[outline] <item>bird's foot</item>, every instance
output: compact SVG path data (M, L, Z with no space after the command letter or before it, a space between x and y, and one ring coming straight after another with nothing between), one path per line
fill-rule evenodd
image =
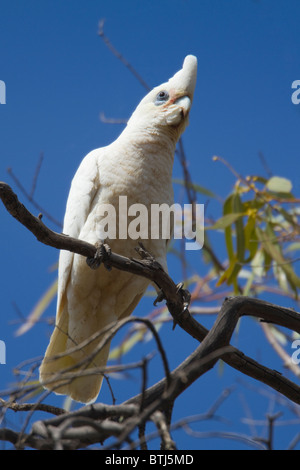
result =
M183 288L184 284L182 282L178 284L177 283L176 289L177 287L177 293L180 292L182 296L183 301L186 308L189 305L191 297L191 295L189 291Z
M183 288L184 283L180 283L176 285L176 293L179 293L180 291L184 304L184 308L187 308L190 302L191 296L190 292L188 290L184 289ZM155 300L154 301L154 306L156 306L156 304L164 300L167 300L163 291L164 290L159 289L157 292L157 296Z
M151 262L154 262L155 260L151 253L148 252L142 242L138 242L139 247L135 247L135 251L138 253L143 260L147 260Z
M99 268L101 264L102 262L103 264L107 270L111 270L111 266L110 266L108 261L111 253L111 249L108 244L104 243L100 241L95 244L96 250L95 254L93 258L87 258L86 261L89 267L94 270Z
M186 309L187 311L190 302L191 296L190 292L182 287L184 285L182 282L176 285L176 292L181 294L183 302L183 309L181 313L185 312ZM176 326L177 322L175 318L173 318L173 324L172 329L174 330Z

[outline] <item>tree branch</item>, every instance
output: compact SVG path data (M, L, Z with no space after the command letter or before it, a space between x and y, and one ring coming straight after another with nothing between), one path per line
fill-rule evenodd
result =
M61 415L66 413L65 409L59 408L54 406L41 403L21 403L21 404L14 401L6 401L1 398L0 399L0 408L5 408L10 409L16 412L21 411L41 411L49 413L56 415Z
M191 316L187 307L185 291L177 286L158 262L140 247L138 252L145 258L141 260L127 258L111 252L107 264L115 268L145 277L156 284L163 292L167 302L167 306L175 322L189 334L201 342L206 338L212 339L213 348L218 349L229 344L232 333L240 316L253 316L261 319L290 329L300 333L300 315L292 309L277 306L264 301L243 296L227 299L224 303L213 327L209 332ZM59 234L51 230L42 222L40 217L33 216L19 200L8 184L0 181L0 197L8 212L33 233L40 242L53 247L66 250L91 258L95 256L97 250L95 246L88 243L63 234ZM223 359L227 364L256 379L270 386L297 403L300 403L300 388L277 372L263 366L245 355L234 347L231 351L226 353ZM161 393L161 386L157 384L153 388L158 387ZM186 366L184 362L179 368ZM211 352L211 348L208 348L207 353ZM189 361L194 361L191 355ZM194 356L198 354L196 349Z
M103 405L99 404L81 408L77 414L70 413L36 424L32 434L28 435L28 442L33 442L36 447L43 445L34 440L37 433L45 439L45 446L49 446L49 438L56 442L58 434L65 441L65 448L87 445L93 442L100 442L110 435L117 436L116 446L130 438L130 434L136 427L140 427L158 410L165 410L189 385L214 366L221 357L228 365L270 386L296 403L300 404L300 387L277 372L258 363L230 345L231 337L238 321L243 316L253 316L269 323L274 323L300 333L300 315L292 309L282 307L260 300L247 297L226 298L213 326L209 332L191 316L188 307L188 296L186 291L176 285L155 259L141 247L138 250L143 260L127 258L110 252L105 262L108 266L142 276L155 283L162 291L167 302L167 306L176 324L178 323L185 331L201 343L191 355L170 374L169 381L165 378L139 395L130 399L121 406L133 406L139 411L128 418L128 422L123 425L109 421L97 425L83 421L78 422L74 431L66 425L65 418L70 424L76 417L81 419L91 412L94 420ZM5 183L0 183L0 197L10 214L32 232L38 240L45 244L60 249L64 249L91 258L96 255L96 247L81 240L53 232L43 224L40 217L34 217L19 201L12 189ZM8 440L14 442L15 436L7 435L8 431L2 431ZM58 426L64 426L59 431L54 429ZM143 397L143 410L139 407ZM81 436L86 436L82 442Z

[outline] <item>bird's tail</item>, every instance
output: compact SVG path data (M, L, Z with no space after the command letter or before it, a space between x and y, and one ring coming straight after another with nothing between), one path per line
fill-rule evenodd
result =
M96 400L101 388L103 377L101 371L106 365L109 353L110 341L107 343L95 354L99 338L87 344L77 345L71 343L68 333L68 326L69 322L67 309L64 309L59 316L53 332L50 341L40 368L40 381L46 389L53 391L57 394L69 395L73 400L83 403L91 403Z

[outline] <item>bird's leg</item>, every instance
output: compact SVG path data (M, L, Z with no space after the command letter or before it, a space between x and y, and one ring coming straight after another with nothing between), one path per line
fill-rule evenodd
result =
M107 270L111 270L111 267L108 262L111 251L111 249L109 245L101 241L99 241L95 243L96 250L95 254L93 258L87 258L86 261L89 267L94 270L99 268L102 262L103 264Z

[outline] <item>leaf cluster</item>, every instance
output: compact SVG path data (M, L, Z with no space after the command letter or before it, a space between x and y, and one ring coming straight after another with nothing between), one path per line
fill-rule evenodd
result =
M232 191L225 200L222 208L223 214L216 222L209 226L207 230L223 231L228 260L227 266L218 281L218 285L225 283L233 286L235 294L239 293L239 282L242 272L247 268L247 283L243 291L244 295L248 295L254 280L265 279L271 269L281 288L286 292L292 291L297 299L300 283L300 278L295 269L293 263L298 258L292 258L293 253L300 249L299 200L292 194L292 184L288 179L274 176L268 179L260 176L249 176L245 178L238 176Z

